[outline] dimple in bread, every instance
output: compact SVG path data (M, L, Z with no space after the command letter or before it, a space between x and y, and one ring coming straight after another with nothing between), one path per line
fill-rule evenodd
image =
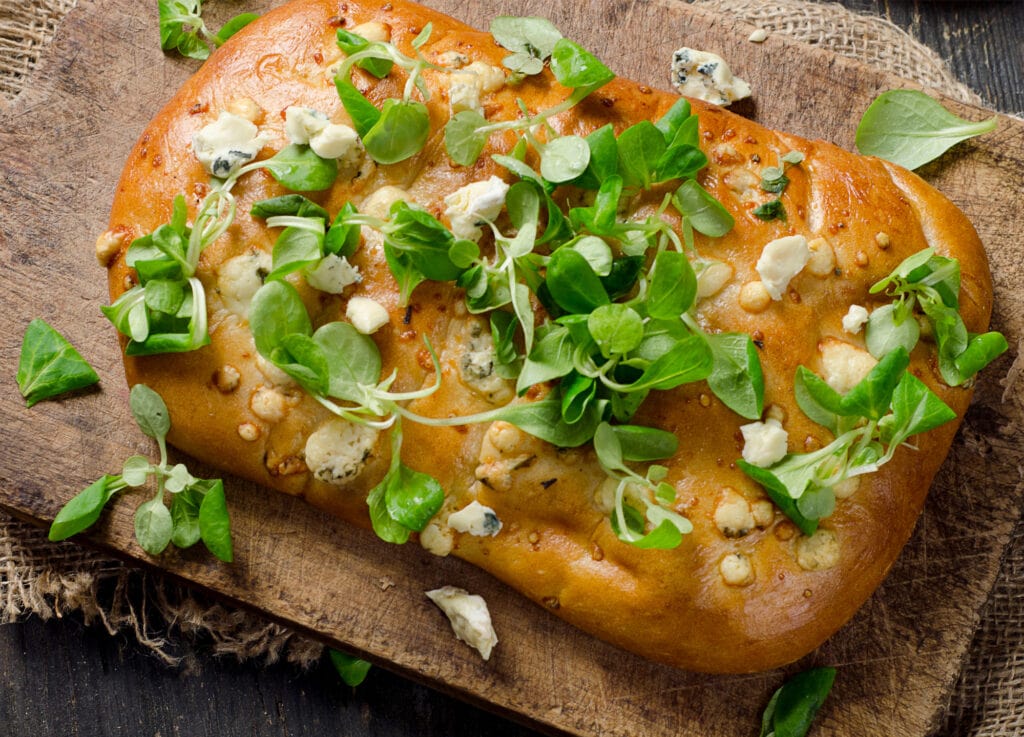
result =
M402 463L435 477L446 492L445 504L420 536L426 548L470 561L585 631L645 657L690 670L746 673L790 662L810 651L845 623L880 583L912 531L930 484L956 432L956 421L920 436L878 471L845 485L835 510L813 536L803 535L739 467L744 419L725 406L702 381L651 394L634 421L672 432L680 441L665 478L677 495L672 507L694 526L674 550L644 550L620 541L608 521L607 478L589 445L559 449L503 421L438 428L405 421ZM694 317L706 332L742 332L754 337L763 369L767 412L785 427L791 452L826 446L832 436L800 411L794 397L793 376L801 364L819 373L853 371L865 360L864 339L842 329L849 306L873 304L868 289L910 255L929 247L961 262L960 312L971 333L984 330L991 312L991 283L983 248L964 214L915 175L891 164L773 131L711 105L692 101L708 163L696 179L736 218L733 229L719 239L696 235L696 250L720 263L716 279L703 282ZM277 232L247 213L254 202L287 193L268 173L258 169L235 184L239 215L227 232L203 252L197 274L206 289L211 343L190 353L124 358L129 384L144 382L164 396L174 421L170 442L198 459L305 500L356 525L368 526L366 495L387 471L390 451L385 433L369 438L358 474L332 479L309 458L309 438L338 419L257 353L246 318L249 287L268 262ZM210 58L148 126L129 158L115 197L110 220L110 288L115 300L134 280L125 258L126 245L169 221L174 196L185 192L191 213L207 191L209 176L192 151L192 137L226 109L253 120L266 137L261 159L287 146L283 111L294 105L321 111L337 122L349 122L333 84L332 68L342 59L334 31L369 23L404 52L429 21L434 31L421 53L431 61L451 52L498 69L507 53L485 34L423 7L401 2L295 0L252 24ZM409 392L434 382L425 335L437 351L443 376L439 390L408 405L419 416L450 417L482 412L514 400L514 383L474 369L472 355L490 349L487 319L466 311L462 291L452 283L425 281L403 307L378 234L366 231L352 261L363 278L340 295L326 295L294 279L315 326L343 318L353 297L371 298L386 308L389 322L372 336L382 355L384 376L397 371L396 389ZM324 192L309 195L333 215L350 201L361 212L385 216L389 203L401 198L443 218L444 198L464 186L494 176L513 180L488 154L508 152L517 139L513 133L494 134L474 166L457 166L445 154L442 132L451 112L446 76L428 70L430 136L421 153L394 165L363 163ZM677 98L617 78L550 123L560 134L586 134L610 122L617 131L641 120L658 120ZM776 301L763 294L756 264L766 243L791 234L806 237L812 257ZM479 99L488 120L519 117L518 97L535 111L561 103L566 92L547 71L514 87L504 83ZM751 212L762 200L761 167L797 150L805 160L787 171L786 220L762 221ZM922 340L911 354L910 369L962 418L972 392L942 383L933 345ZM445 524L448 516L476 500L492 510L503 526L494 536L458 532ZM374 103L401 95L405 77L397 73L379 80L360 75L359 84ZM634 214L656 211L663 193L649 193L633 201Z

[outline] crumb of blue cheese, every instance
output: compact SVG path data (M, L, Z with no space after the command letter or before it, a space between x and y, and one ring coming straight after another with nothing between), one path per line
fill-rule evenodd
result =
M514 396L510 382L502 378L496 371L496 363L497 359L492 334L479 320L473 320L469 326L465 352L460 356L458 365L460 378L465 385L492 404L504 404Z
M323 424L307 438L304 451L306 465L316 478L329 484L342 485L360 475L372 454L379 432L374 429L339 418L333 418Z
M744 442L742 453L743 459L752 465L760 467L769 467L783 458L787 454L788 435L777 419L769 419L765 422L754 422L740 427Z
M700 99L718 105L727 106L733 102L750 96L751 92L749 85L743 80L733 75L727 63L719 56L710 52L684 47L675 51L671 68L671 84L683 96Z
M467 110L474 110L479 111L481 107L481 95L493 92L501 88L505 83L505 73L501 68L492 66L480 61L475 61L449 75L449 103L453 114Z
M769 34L767 30L763 28L757 28L749 35L748 40L753 43L763 43L767 39Z
M449 219L453 233L458 238L476 241L483 235L480 226L495 219L502 210L510 186L501 179L493 175L488 179L471 183L446 196L444 200L446 207L445 214Z
M492 651L498 641L487 605L482 597L470 594L466 590L452 586L445 586L441 588L424 592L447 616L457 639L476 649L485 661L489 660Z
M439 54L436 58L436 63L441 66L451 69L461 69L467 66L470 62L469 58L465 55L455 50L450 50Z
M790 281L802 270L809 260L811 255L806 238L800 235L779 238L766 244L756 264L756 268L766 289L774 301L780 301Z
M255 158L263 146L265 140L255 124L238 115L223 110L216 121L207 125L194 135L192 139L193 152L210 175L223 179L229 176L242 166Z
M338 159L343 166L357 166L363 152L363 147L355 130L348 126L331 122L322 112L309 108L291 106L286 109L285 132L292 144L307 145L319 156L326 159Z
M345 257L340 257L335 254L328 254L317 263L315 267L310 269L305 272L307 283L314 288L325 293L336 294L341 294L346 287L360 282L362 278L357 268L351 265Z
M262 251L252 251L227 260L217 268L217 292L228 310L242 318L247 319L250 301L263 284L265 278L272 268L272 256Z
M462 509L449 515L447 525L456 531L482 537L487 536L493 537L499 533L502 528L502 524L493 509L475 500Z
M841 556L841 547L836 533L830 529L819 528L814 534L808 537L802 536L798 539L795 549L796 559L801 568L810 571L826 570L838 564Z
M354 297L349 300L346 310L346 316L358 332L365 334L372 334L389 322L389 316L387 310L378 302L372 299L363 297Z
M848 333L853 334L859 333L869 318L868 310L864 307L859 305L851 305L847 313L842 320L843 329Z

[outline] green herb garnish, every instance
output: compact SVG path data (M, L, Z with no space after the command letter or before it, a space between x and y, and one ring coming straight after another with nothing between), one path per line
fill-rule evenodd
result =
M764 221L769 221L777 219L786 222L787 218L784 206L780 199L775 199L762 204L758 206L752 211L755 216Z
M204 60L209 57L211 51L210 46L219 47L233 35L258 17L255 13L244 13L234 16L216 33L210 31L201 16L202 10L201 0L159 0L158 5L161 48L165 50L176 50L184 56L195 59Z
M330 661L343 682L350 687L355 687L361 684L367 676L372 666L369 662L343 652L333 649L328 650Z
M929 247L902 261L891 274L871 287L871 294L886 293L896 298L893 304L874 310L869 318L866 330L866 340L869 351L877 358L898 345L909 351L917 344L920 332L914 309L919 307L931 326L938 353L938 364L943 380L951 386L959 386L973 378L975 374L1008 349L1005 337L996 331L979 334L969 333L959 313L960 269L957 259L939 256Z
M788 185L790 180L785 173L786 169L790 166L797 165L803 162L804 156L802 153L793 151L788 153L781 157L779 165L762 169L762 178L760 186L763 191L776 194L781 194Z
M867 108L857 129L855 143L862 154L880 157L911 170L933 161L959 142L995 130L999 116L978 122L967 121L949 112L938 102L924 93L913 90L892 90L883 93Z
M681 543L683 535L692 531L693 527L689 520L673 511L670 506L675 500L675 488L663 481L667 468L656 465L649 466L647 476L641 476L625 464L629 461L644 462L664 459L673 455L678 448L678 439L673 434L650 427L625 425L613 426L603 422L595 431L594 446L599 462L609 477L617 481L612 527L619 539L641 548L654 549L673 549ZM627 490L634 492L627 499Z
M506 68L522 77L538 74L542 71L546 60L550 57L556 44L562 37L560 31L547 19L540 17L518 17L500 16L493 19L490 26L490 32L498 44L513 53L505 58L502 63Z
M805 453L791 453L766 469L738 459L737 464L747 475L762 485L779 508L807 535L814 534L819 520L832 514L835 502L833 487L847 479L876 471L893 457L897 449L912 436L931 430L954 419L957 415L920 380L907 370L909 359L906 349L899 347L888 354L855 386L844 395L839 394L822 379L801 365L797 370L795 388L797 402L804 414L833 433L836 438L822 449Z
M214 555L225 562L231 562L233 558L230 525L222 481L198 479L192 476L183 464L170 465L167 457L166 436L170 429L169 413L161 397L147 386L140 384L133 387L130 394L130 405L133 416L142 431L157 441L160 454L159 462L153 463L145 456L131 456L123 465L121 474L105 475L70 500L56 515L49 532L49 539L55 541L64 540L89 528L97 521L107 503L121 490L144 486L152 476L156 479L156 494L150 499L138 506L135 516L135 535L140 545L149 554L158 555L172 542L179 548L189 547L201 540ZM164 504L167 492L173 494L170 509Z
M830 667L818 667L795 675L774 693L764 711L759 737L805 737L817 713L831 690L837 670Z
M424 101L429 100L430 94L421 76L423 70L428 68L448 71L426 61L418 51L429 39L433 27L428 23L412 43L418 57L407 56L390 43L370 41L343 29L337 31L338 45L348 56L336 75L335 82L340 100L350 116L368 154L375 161L382 164L391 164L406 160L420 152L425 144L429 133L429 115L423 102L412 99L413 90L417 90ZM401 99L388 98L379 110L351 82L352 70L356 65L379 78L387 77L395 66L407 72L408 76Z
M42 319L33 319L27 327L23 339L16 378L19 388L29 407L40 401L93 385L99 381L99 377L93 369L64 337Z
M762 178L759 186L764 192L780 195L784 192L790 182L789 178L785 173L787 168L802 163L805 157L802 152L792 151L782 156L777 166L765 167L762 171ZM788 219L781 198L777 198L762 204L753 210L753 214L760 219L766 221L778 219L784 222Z
M238 178L263 167L284 187L301 191L323 190L332 185L337 173L336 161L320 158L308 146L288 145L270 159L253 162L232 170L224 180L214 179L210 191L200 203L192 225L188 225L188 209L183 194L175 198L170 222L131 243L126 254L126 264L136 270L139 284L124 292L113 304L100 308L118 330L130 338L124 352L128 355L148 355L196 350L209 343L206 297L202 282L195 276L202 252L230 227L236 215L236 200L231 191ZM296 194L273 199L267 207L283 211L316 212L312 203ZM291 232L282 247L284 261L297 262L296 252L310 254L309 241Z
M524 111L524 119L490 123L477 111L463 111L452 117L445 128L445 145L451 159L464 167L473 165L485 146L490 134L502 131L529 131L544 124L550 118L573 107L594 91L611 81L615 75L599 59L582 47L566 38L559 38L552 47L550 67L558 82L572 91L567 99L557 105L532 115ZM554 173L558 181L568 181L583 173L589 161L589 152L585 153L578 139L569 144L561 144L549 154L552 160L544 167L549 174ZM537 147L543 154L544 145Z

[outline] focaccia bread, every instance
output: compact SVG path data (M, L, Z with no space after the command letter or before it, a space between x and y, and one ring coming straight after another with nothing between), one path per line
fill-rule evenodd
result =
M847 621L883 579L914 527L932 479L952 442L958 419L914 438L915 449L900 447L889 464L836 487L837 506L812 536L802 534L737 463L746 445L740 427L751 423L721 402L702 380L651 393L631 422L670 431L680 440L664 480L676 493L667 506L694 526L673 549L642 549L620 540L608 519L614 491L590 444L560 449L502 420L439 428L404 419L401 461L436 478L446 494L443 506L418 536L425 548L469 560L586 632L651 659L702 672L750 672L789 662L812 650ZM791 453L823 448L833 437L797 407L793 377L803 365L845 392L876 363L865 350L864 334L842 326L851 305L881 306L891 299L868 291L908 257L928 247L960 261L960 312L971 333L983 332L991 314L991 284L984 250L964 214L915 175L888 163L770 130L714 106L692 101L708 162L695 179L733 215L736 224L721 238L695 234L696 252L717 265L702 272L694 318L705 333L733 332L751 335L764 372L764 416L785 428ZM190 219L209 190L210 175L194 151L193 138L226 110L259 126L262 160L288 146L284 111L295 106L323 112L335 123L352 124L335 89L334 72L344 57L335 40L338 27L393 44L411 56L413 39L431 22L433 31L420 52L432 63L475 67L471 102L491 121L519 118L518 98L534 111L555 106L567 95L548 70L510 85L501 61L510 53L486 34L425 8L396 0L293 0L249 26L214 54L153 120L132 152L119 184L103 246L114 300L138 281L125 259L128 244L171 220L174 197L185 194ZM369 526L366 496L390 468L389 435L340 420L256 350L247 319L248 302L267 274L278 229L249 214L252 203L289 192L262 168L240 177L233 189L238 213L229 229L202 253L197 276L205 288L211 343L194 351L124 358L129 384L144 382L164 396L174 422L170 441L181 450L225 470L306 500L356 525ZM427 336L441 363L439 390L408 403L408 411L434 418L468 415L543 397L556 382L541 383L516 399L515 383L496 374L489 317L467 311L463 291L452 281L424 281L404 307L378 232L363 227L362 242L350 260L362 277L337 295L318 291L297 273L287 280L297 288L315 326L345 318L352 299L371 298L387 310L387 323L371 336L382 354L382 378L397 372L392 391L412 392L435 383ZM474 166L458 166L446 156L443 131L458 92L449 74L428 68L430 135L421 152L396 164L376 164L363 155L339 163L339 177L327 191L304 193L334 216L349 202L360 212L385 218L393 201L406 200L453 226L445 198L474 181L517 179L489 156L511 150L519 135L495 132ZM560 133L585 135L611 122L617 132L636 122L660 119L678 98L617 78L549 122ZM787 236L804 236L811 258L772 295L757 267L767 244ZM910 370L962 418L972 391L941 381L934 343L922 339L911 352ZM759 187L764 168L793 150L805 158L786 170L785 219L761 220L752 210L774 197ZM376 105L402 95L406 76L399 70L379 80L357 70L352 81ZM653 215L668 190L654 187L630 201L632 215ZM447 519L476 500L494 514L477 519ZM560 201L585 202L584 196L564 188ZM670 207L663 217L678 230L680 216ZM355 460L345 458L338 444L357 449ZM496 226L510 232L503 214Z

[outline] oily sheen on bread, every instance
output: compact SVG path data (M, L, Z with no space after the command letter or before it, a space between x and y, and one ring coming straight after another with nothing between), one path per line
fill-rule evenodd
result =
M741 419L699 382L651 395L636 422L671 431L681 440L665 479L677 492L673 507L695 527L674 550L643 550L618 540L607 518L606 479L589 444L562 450L502 422L439 428L404 422L403 463L435 476L446 492L445 505L422 535L426 547L470 561L588 633L651 659L702 672L751 672L789 662L812 650L847 621L883 579L914 527L930 483L952 441L957 421L920 436L879 471L850 484L815 536L804 536L735 464L743 447ZM708 163L697 180L735 216L735 227L722 238L697 237L697 249L728 265L721 284L699 300L696 316L706 332L735 331L753 335L763 365L767 411L785 426L791 452L819 448L832 438L797 408L792 384L797 367L840 370L865 357L863 337L843 330L842 319L851 305L871 304L868 288L910 255L928 247L961 261L961 314L970 331L981 332L989 322L992 295L987 262L976 233L960 211L915 175L888 163L770 130L714 106L693 102ZM184 192L192 216L211 179L192 150L192 137L226 109L254 121L266 137L260 159L285 148L284 111L292 105L323 111L335 122L350 123L334 87L332 69L342 58L335 32L373 22L403 52L429 21L434 31L421 53L432 61L450 51L500 69L507 52L485 34L424 7L397 0L293 0L246 28L210 58L147 127L127 161L110 216L110 291L115 299L135 282L124 256L129 243L170 220L173 197ZM390 452L386 434L379 434L357 476L337 484L322 480L307 467L306 440L334 416L256 353L235 271L270 254L278 230L247 214L253 202L287 192L262 169L246 175L235 186L239 215L227 232L203 252L198 273L207 293L211 344L193 352L124 358L129 384L144 382L163 395L173 419L172 444L232 473L295 495L356 525L368 526L366 494L387 471ZM439 391L408 406L422 416L447 417L484 411L514 399L513 382L467 373L466 355L490 347L487 320L466 312L461 291L451 283L425 282L414 291L407 310L385 262L379 236L367 230L352 260L363 279L340 295L322 294L295 279L315 325L343 318L352 297L371 297L388 310L388 324L372 335L383 356L383 376L397 369L396 391L410 391L433 383L433 371L422 338L427 335L441 358L443 380ZM442 130L451 113L443 76L427 70L431 135L421 153L396 165L365 164L324 192L308 195L333 215L347 202L379 216L395 198L417 203L444 221L444 198L469 183L511 174L489 158L514 146L515 134L494 134L475 166L456 166L445 153ZM677 98L618 78L550 122L559 132L585 134L611 122L617 131L641 120L657 120ZM787 235L805 235L813 257L777 301L758 299L743 287L760 279L755 266L766 243ZM566 92L547 72L481 95L488 120L518 118L517 97L534 111L560 103ZM788 171L787 220L762 221L751 213L761 199L760 170L790 150L804 153L804 162ZM911 371L962 417L972 392L941 382L933 345L923 340L911 354ZM475 500L492 509L503 525L494 537L453 531L445 519ZM403 74L379 79L356 73L355 83L375 104L402 94ZM652 213L664 193L642 197L635 209Z

